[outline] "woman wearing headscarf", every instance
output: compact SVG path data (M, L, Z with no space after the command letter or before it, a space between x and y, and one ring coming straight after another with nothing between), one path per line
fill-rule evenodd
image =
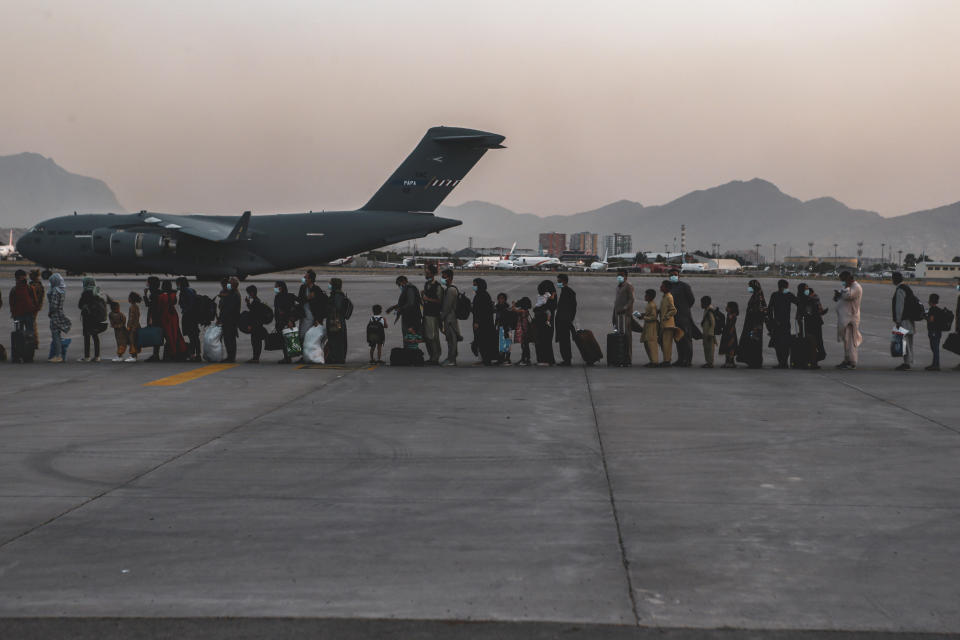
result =
M242 305L241 297L238 291L239 287L239 280L235 277L231 277L226 283L223 290L220 294L220 314L218 323L222 330L222 337L227 356L224 362L231 363L236 362L237 339L239 331L240 316Z
M59 273L55 273L50 276L49 283L49 289L47 293L48 307L48 314L50 322L51 342L48 361L58 363L64 361L64 347L61 339L71 330L72 322L64 315L64 304L66 292L64 279Z
M347 348L347 320L350 304L342 288L342 280L338 278L331 278L328 285L329 297L326 319L328 353L326 362L332 364L345 364Z
M86 276L82 280L83 289L78 304L81 314L82 327L84 346L84 356L78 359L81 362L100 362L100 343L99 334L106 330L107 324L106 299L93 277ZM90 343L92 338L94 348L93 358L90 357Z
M556 307L556 288L551 280L543 280L538 286L538 296L533 310L534 314L532 326L535 338L535 347L538 366L551 366L556 363L552 347L554 334L553 319Z
M800 330L803 336L810 337L817 343L816 361L808 366L812 369L819 369L819 361L825 360L826 354L823 339L823 316L826 312L822 305L819 297L807 283L799 283L797 291L797 307L796 316Z
M494 304L487 290L487 282L481 278L474 278L473 283L474 296L472 306L474 337L478 348L479 354L485 366L497 363L499 350L498 341L494 320Z
M279 335L284 329L296 327L297 322L302 316L302 311L296 295L289 293L286 283L282 281L276 281L273 290L275 295L273 304L274 306L275 333ZM290 364L291 360L284 352L284 357L278 362L281 364Z
M164 280L161 285L160 292L156 302L159 318L159 323L163 330L165 346L163 356L163 360L181 360L187 358L187 346L181 331L179 317L176 309L177 301L177 294L174 290L172 281Z
M738 348L737 361L747 364L749 368L762 368L763 354L763 329L768 317L768 311L765 298L759 281L751 280L748 284L748 290L751 294L746 310Z

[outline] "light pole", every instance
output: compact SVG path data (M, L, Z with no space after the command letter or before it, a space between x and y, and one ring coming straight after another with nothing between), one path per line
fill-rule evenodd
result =
M755 244L756 252L756 265L759 266L760 262L759 249L761 245L758 243Z
M838 244L836 243L834 243L835 253L835 266L837 265L838 259Z
M899 250L897 251L898 255L898 268L902 269L903 261L902 263L902 258L903 250Z
M862 268L863 245L863 241L857 241L857 248L858 246L857 253L858 259L857 266L858 270Z
M886 260L885 249L886 243L881 243L881 263L885 262Z
M773 264L776 265L777 261L777 243L773 243Z

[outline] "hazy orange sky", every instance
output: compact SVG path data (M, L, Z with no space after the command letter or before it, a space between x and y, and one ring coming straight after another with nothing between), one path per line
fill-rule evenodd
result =
M574 213L624 198L654 204L734 179L764 177L800 199L831 195L850 205L892 215L960 201L960 1L875 0L694 2L487 0L481 2L356 0L352 2L228 0L107 1L7 0L0 4L0 156L29 150L49 156L70 171L106 180L126 208L179 212L255 213L354 208L367 200L432 124L467 126L505 134L509 149L488 154L446 203L480 199L537 214Z

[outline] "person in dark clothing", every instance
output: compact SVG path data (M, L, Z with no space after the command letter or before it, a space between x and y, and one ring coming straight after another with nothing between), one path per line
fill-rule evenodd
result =
M940 371L940 341L942 337L941 317L942 311L939 307L939 294L933 293L928 296L928 307L925 312L925 317L927 324L927 329L929 342L933 358L931 365L924 368L928 371Z
M220 307L218 323L222 330L222 337L227 354L225 362L232 363L236 361L237 339L238 335L241 309L241 297L238 291L239 287L239 280L235 277L231 277L226 284L220 295Z
M790 290L788 281L782 279L777 282L778 290L771 295L769 303L769 312L773 345L776 351L778 362L777 369L788 369L790 364L790 349L792 338L792 310L791 305L797 304L798 300Z
M199 325L197 321L197 292L190 286L187 277L181 277L176 280L178 292L178 305L180 309L180 319L183 335L187 343L187 357L189 361L201 362L201 345Z
M474 336L480 356L484 365L488 366L499 363L498 350L498 338L494 321L494 304L487 290L487 282L481 278L474 278L473 283L474 295L472 305L472 309Z
M572 355L571 340L575 335L574 322L577 310L577 301L576 292L569 285L569 278L567 274L561 273L557 275L557 286L559 290L555 319L556 341L559 345L561 360L558 366L571 366Z
M538 297L533 309L534 314L532 328L535 338L534 340L538 366L553 366L555 362L553 350L554 318L556 307L556 289L552 281L544 280L538 286Z
M82 325L84 344L84 356L78 360L82 362L100 362L100 343L99 334L106 330L107 324L107 300L93 277L87 276L82 279L83 291L77 305L81 311ZM94 349L93 357L90 356L90 342L92 338Z
M161 283L160 278L156 276L149 276L147 279L147 286L144 290L143 301L146 311L146 326L151 327L161 327L161 316L159 307L157 303L161 293L160 289ZM160 360L160 345L153 346L153 354L145 361L150 362L155 362Z
M347 337L347 323L349 307L349 302L342 288L342 280L338 278L331 278L328 287L330 292L326 324L328 340L328 364L345 364L346 356L348 346Z
M176 311L177 295L174 291L173 284L170 280L163 280L161 290L156 302L157 312L164 335L164 345L163 360L168 361L181 361L186 359L188 351L181 330L180 319Z
M439 365L441 353L440 332L443 291L441 283L437 279L438 269L436 263L428 263L425 268L425 284L422 291L423 315L423 337L428 356L427 365Z
M734 301L729 301L726 306L726 317L725 324L720 344L719 353L725 356L725 363L721 366L724 368L737 368L735 359L738 349L738 342L737 338L736 325L739 314L739 305Z
M796 317L798 322L798 328L802 336L812 336L817 345L816 361L810 364L809 369L820 369L819 362L825 359L826 355L822 329L824 323L822 317L827 311L822 306L819 296L805 283L799 283L796 297L797 303Z
M316 273L312 270L307 270L301 280L301 285L298 292L297 299L301 310L300 327L300 336L303 341L307 331L314 326L318 326L324 322L329 304L329 298L316 283Z
M296 327L297 323L300 319L301 315L301 308L298 301L298 297L289 292L286 284L282 281L276 281L274 287L274 320L275 324L274 331L279 336L284 329ZM291 359L285 355L279 362L281 364L291 364Z
M33 341L35 333L34 323L36 314L39 309L34 293L27 281L27 273L19 268L15 273L15 285L11 290L8 298L10 314L14 322L18 324L23 334L28 340ZM11 347L11 362L23 362L21 354L16 352ZM2 300L0 300L0 306L2 306Z
M506 293L499 293L497 296L497 301L494 307L494 322L497 333L498 349L500 362L509 366L511 363L511 347L512 341L511 332L515 325L516 316L507 301L508 299Z
M677 328L682 329L684 333L683 337L677 342L677 359L674 366L688 367L692 366L693 352L692 337L695 325L692 313L692 309L697 300L690 286L679 278L680 268L671 268L669 274L669 280L672 286L671 293L677 312L675 319Z
M250 334L253 357L246 362L248 363L259 363L264 341L265 341L268 333L264 325L268 322L272 314L267 306L259 299L257 286L249 285L246 289L247 296L245 300L246 307L250 314L250 325L251 329Z
M408 282L407 276L398 276L396 280L396 284L400 290L399 298L396 304L387 308L386 313L398 312L401 328L401 335L407 335L408 329L413 328L416 333L422 336L422 328L423 324L420 293L416 287Z
M750 368L762 368L763 354L763 329L768 316L768 311L764 295L759 281L751 280L748 284L748 291L752 295L748 302L738 348L737 361L745 363Z

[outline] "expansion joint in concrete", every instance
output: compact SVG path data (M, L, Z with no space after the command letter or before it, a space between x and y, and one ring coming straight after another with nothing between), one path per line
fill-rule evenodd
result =
M606 454L595 402L594 402L588 367L584 367L584 372L588 396L593 414L596 434L600 450L601 459L614 521L616 530L621 559L624 569L629 600L636 625L640 627L640 619L635 592L632 582L629 559L626 550L614 492L608 466Z
M867 396L894 407L958 435L960 435L960 430L949 425L945 424L899 404L889 399L867 391L862 388L841 379L839 380L842 384Z

